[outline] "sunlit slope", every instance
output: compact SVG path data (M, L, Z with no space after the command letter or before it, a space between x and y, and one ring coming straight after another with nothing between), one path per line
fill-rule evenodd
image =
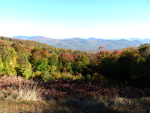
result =
M17 36L13 38L22 39L26 39L30 40L39 41L39 42L54 46L55 47L69 49L85 51L91 51L89 52L98 51L98 46L103 46L105 50L109 50L109 51L125 48L131 46L140 46L140 44L146 43L144 42L148 40L133 39L135 40L131 39L132 40L123 39L119 39L115 40L111 39L106 39L90 38L86 39L82 38L78 38L77 36L77 38L61 39L54 39L41 36L34 36L30 37L24 36Z

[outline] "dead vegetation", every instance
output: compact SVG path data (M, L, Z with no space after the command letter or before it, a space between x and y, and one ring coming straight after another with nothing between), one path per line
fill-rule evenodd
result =
M28 113L54 113L62 113L60 112L67 113L74 113L78 112L85 113L98 113L102 112L107 113L111 112L114 113L124 113L128 112L135 113L149 113L150 111L150 88L141 89L137 88L127 87L121 87L113 85L110 85L101 81L97 81L95 80L91 81L87 80L72 80L68 79L62 80L58 80L47 82L35 80L26 80L21 77L17 76L12 76L10 77L1 77L0 80L0 113L8 113L6 112L15 113L19 112Z

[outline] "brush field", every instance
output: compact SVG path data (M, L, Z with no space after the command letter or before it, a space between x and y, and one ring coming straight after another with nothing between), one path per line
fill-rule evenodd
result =
M0 81L0 113L111 113L150 113L150 88L140 89L141 88L124 87L120 87L116 85L112 85L103 82L99 80L92 80L94 81L86 80L72 80L68 79L45 82L40 80L26 80L19 76L13 76L9 77L1 76Z

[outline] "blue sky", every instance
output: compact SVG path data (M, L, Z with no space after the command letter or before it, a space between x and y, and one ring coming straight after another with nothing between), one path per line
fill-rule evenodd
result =
M46 36L52 38L63 38L80 37L87 38L91 37L111 39L118 38L150 38L150 0L0 0L0 36L9 36L24 35L28 36L37 35Z

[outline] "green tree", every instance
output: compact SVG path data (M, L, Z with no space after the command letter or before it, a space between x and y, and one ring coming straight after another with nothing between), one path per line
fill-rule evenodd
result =
M24 54L19 54L18 56L17 63L18 61L18 66L16 67L17 73L17 75L21 75L26 79L28 79L32 77L32 67L28 59L28 55Z
M134 70L135 65L137 65L137 62L139 58L140 60L141 56L138 51L138 48L136 47L130 46L132 47L125 48L123 49L122 54L121 54L119 59L118 60L118 72L119 70L118 74L118 78L123 82L131 82L132 78L131 79L133 68Z
M100 74L101 74L110 79L113 80L117 81L116 76L118 73L118 66L117 62L120 56L117 52L104 51L100 51L97 55L97 69L96 71Z
M140 49L138 49L142 56L144 57L148 57L150 54L150 44L146 43L144 44L143 44L138 48Z
M17 54L14 49L10 47L6 47L5 50L5 52L4 50L2 56L1 54L2 58L2 59L4 67L4 74L9 76L10 75L16 75L16 69L15 69L17 66Z
M0 75L4 74L4 67L1 56L0 58Z
M83 74L86 74L85 71L90 63L90 59L85 55L81 52L80 53L76 53L72 56L74 56L74 61L72 65L74 73L75 72L79 72Z
M55 53L51 53L48 58L48 60L49 70L51 74L56 71L58 70L58 62L59 64L58 55Z

